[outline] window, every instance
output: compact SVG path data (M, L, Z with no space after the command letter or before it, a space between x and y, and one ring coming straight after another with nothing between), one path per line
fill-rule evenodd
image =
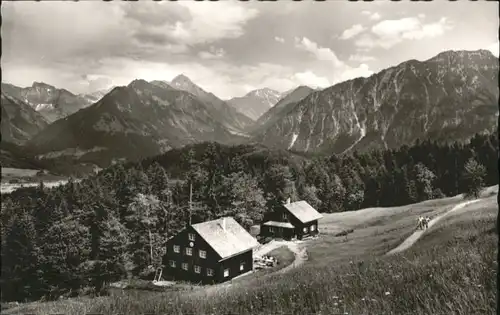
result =
M191 233L188 234L188 239L191 241L195 241L195 234Z
M243 271L245 268L245 262L240 262L240 271Z
M187 271L188 269L188 263L182 263L182 269Z
M207 268L207 276L213 276L213 269Z
M224 272L224 277L228 277L229 275L229 269L225 269Z
M192 248L186 248L185 250L185 254L189 256L192 256Z
M201 273L201 267L196 265L195 264L194 269L195 273L199 273L197 274Z
M176 253L180 253L180 246L178 245L174 245L173 248L174 252Z
M169 263L170 267L175 268L176 266L176 262L174 260L170 260Z
M274 232L274 228L270 226L269 228L269 232L273 233Z
M307 233L308 231L307 227L304 227L303 230L304 233Z
M199 257L202 258L206 258L206 251L202 250L199 250Z
M311 225L310 230L310 231L314 231L315 229L315 225Z
M285 220L287 220L287 214L285 213L282 214L282 219Z

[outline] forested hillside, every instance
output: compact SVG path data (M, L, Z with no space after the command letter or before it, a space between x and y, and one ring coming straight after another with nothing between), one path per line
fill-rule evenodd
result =
M214 143L205 143L174 150L139 163L112 166L95 176L78 183L71 181L65 186L49 189L42 187L21 189L9 195L2 195L1 224L2 248L2 300L33 300L44 296L48 298L87 293L100 293L105 283L129 276L148 276L160 264L165 240L184 227L189 218L188 205L190 183L193 187L193 201L197 203L191 218L194 223L226 215L233 216L246 228L261 222L263 215L290 196L293 200L304 199L322 212L335 212L381 206L396 206L470 191L472 187L498 184L498 136L476 135L468 144L439 145L427 141L410 147L404 146L399 149L344 156L312 157L250 145L226 146Z

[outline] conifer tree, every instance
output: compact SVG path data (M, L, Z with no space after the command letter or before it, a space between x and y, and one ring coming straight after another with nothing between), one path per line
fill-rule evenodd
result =
M477 162L474 158L470 158L465 165L464 170L462 174L462 178L464 183L465 189L465 197L467 198L471 197L478 198L484 186L484 180L486 173L485 167Z

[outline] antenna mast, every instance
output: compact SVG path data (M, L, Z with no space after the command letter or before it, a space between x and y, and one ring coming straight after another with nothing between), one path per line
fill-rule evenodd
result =
M189 225L191 225L192 213L192 183L190 180L190 189L189 206Z

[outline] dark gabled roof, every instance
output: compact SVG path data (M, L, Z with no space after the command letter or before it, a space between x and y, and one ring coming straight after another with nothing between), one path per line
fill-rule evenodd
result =
M305 201L296 201L298 202L288 203L283 205L293 216L303 223L307 223L324 217L309 204Z
M258 241L252 236L240 225L231 217L219 218L219 219L196 224L192 225L192 227L219 255L222 260L247 251L250 250L259 245Z

